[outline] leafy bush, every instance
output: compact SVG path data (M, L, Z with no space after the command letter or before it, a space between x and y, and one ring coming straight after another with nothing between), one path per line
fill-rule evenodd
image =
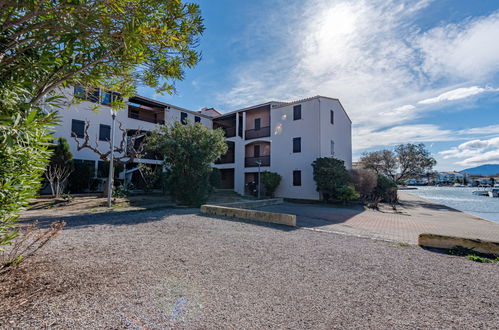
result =
M374 189L377 185L377 175L372 171L364 169L355 169L351 171L351 180L354 185L356 190L364 200L368 200L372 198L372 194Z
M221 171L217 168L213 168L211 174L210 172L209 182L212 188L216 188L220 186L221 182Z
M69 175L68 183L69 189L71 193L79 193L84 192L90 189L93 183L95 174L95 165L94 161L78 160L74 160L73 163L74 171Z
M398 202L398 197L397 193L398 191L396 183L387 177L383 175L378 175L377 184L373 191L373 199L379 201L390 203L394 204L394 203Z
M350 185L350 176L344 165L344 161L333 158L325 157L321 158L317 158L312 164L313 170L313 176L317 186L317 191L321 193L325 201L336 200L346 201L346 200L358 198L358 194L352 193Z
M266 171L265 170L262 174L262 184L264 185L266 194L269 196L273 197L275 192L281 181L281 176L277 173Z
M67 180L73 169L72 159L73 157L67 140L63 138L59 138L56 144L53 144L50 148L52 155L49 163L45 172L45 176L50 184L52 195L59 199L64 191L64 187Z
M201 205L207 198L211 190L209 181L212 170L210 164L216 160L227 151L227 145L225 141L224 133L222 129L211 130L198 123L194 125L183 125L176 123L173 127L162 126L151 133L146 142L146 148L151 151L161 154L169 171L168 178L168 189L177 202L182 205L197 206Z
M139 163L138 168L139 168L139 172L143 181L142 190L147 193L151 193L154 188L159 186L160 174L161 168L157 167L158 168L154 168L151 166L146 165L142 163Z
M10 115L0 107L2 116L0 118L0 252L4 249L5 245L11 244L18 233L14 223L18 220L18 213L28 204L29 200L37 195L41 184L41 178L50 157L49 145L52 138L51 134L47 126L55 123L54 114L46 114L36 108L26 115L22 114Z

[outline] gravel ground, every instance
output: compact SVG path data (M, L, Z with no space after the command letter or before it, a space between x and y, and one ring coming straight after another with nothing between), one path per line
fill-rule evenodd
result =
M26 262L7 278L0 279L0 328L144 328L153 329L176 328L389 328L492 329L499 325L499 265L475 263L464 258L423 250L414 246L400 246L387 242L313 231L200 216L195 210L156 210L152 211L100 214L66 218L67 228L36 256Z

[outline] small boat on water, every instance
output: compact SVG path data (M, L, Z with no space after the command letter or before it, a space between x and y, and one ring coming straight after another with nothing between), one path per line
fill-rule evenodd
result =
M489 191L487 190L476 190L471 193L474 195L483 196L487 196L489 195Z
M489 191L488 192L488 196L491 197L499 197L499 187L495 187L493 188Z

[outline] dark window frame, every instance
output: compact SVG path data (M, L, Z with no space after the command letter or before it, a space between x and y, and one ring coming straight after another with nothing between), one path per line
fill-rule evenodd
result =
M187 122L188 114L184 112L181 112L180 121L183 125L187 125Z
M99 127L99 141L110 141L111 131L111 127L110 125L100 124ZM104 134L102 133L105 132L103 129L107 129L107 134ZM106 135L107 137L108 138L103 137L103 135Z
M85 132L84 134L85 129L85 125L86 125L85 121L74 119L72 119L71 126L71 136L75 136L78 138L84 138ZM76 125L83 125L80 127L76 127ZM80 131L75 131L75 129L77 129Z
M334 110L330 110L330 123L334 125Z
M300 103L299 105L297 105L293 106L293 120L298 120L302 119L302 111L301 113L302 107Z
M260 144L259 146L258 144L253 146L253 156L256 157L260 157L261 155L261 149Z
M296 137L294 138L293 139L293 153L301 153L301 137Z
M293 186L300 186L302 185L301 174L302 171L300 170L294 170L293 173Z
M201 123L201 117L197 116L194 117L194 122L197 123Z
M254 129L256 130L260 130L261 128L261 118L255 118L254 121Z

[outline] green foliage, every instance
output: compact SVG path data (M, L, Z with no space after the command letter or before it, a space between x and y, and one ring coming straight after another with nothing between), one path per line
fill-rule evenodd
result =
M264 185L265 189L267 195L273 197L276 190L280 183L282 178L279 174L274 172L264 171L262 174L262 182L260 182Z
M49 148L52 136L47 126L52 125L56 122L53 114L45 114L39 109L34 109L30 112L11 114L0 109L0 217L0 251L16 237L15 223L18 219L18 212L28 205L29 199L36 197L40 186L41 179L50 156Z
M72 158L73 156L70 150L67 140L63 138L59 138L49 149L52 153L49 164L45 172L45 178L49 181L52 193L52 195L56 197L60 197L63 192L66 181L73 169Z
M95 161L77 160L76 159L73 161L74 171L70 175L68 180L69 182L69 189L71 193L81 193L86 191L90 189L95 175Z
M216 188L220 186L221 182L221 171L217 168L212 168L212 172L210 173L209 182L209 183L212 188Z
M152 133L148 138L146 142L146 149L157 152L163 156L165 160L165 164L169 171L168 178L168 188L171 194L179 204L193 206L200 206L207 198L210 191L209 177L212 170L210 165L228 150L225 140L224 133L221 129L211 130L198 123L194 125L183 125L176 123L173 127L162 126Z
M173 92L173 86L168 80L183 79L183 69L193 67L199 60L199 53L194 50L204 29L198 5L177 0L132 0L114 1L106 0L84 1L57 1L33 0L5 2L1 7L0 18L0 104L6 100L36 104L48 93L63 84L102 87L121 92L126 96L133 94L133 90L139 83L154 88L159 92ZM15 100L13 95L18 94L20 89L24 89L28 97Z
M159 186L160 182L159 183L160 178L161 168L158 167L154 168L151 166L146 165L142 163L139 163L138 167L143 183L142 188L144 192L148 193L152 192L154 188Z
M377 184L373 191L373 199L379 201L391 203L395 203L398 201L398 197L397 193L398 191L397 184L387 177L383 175L378 175Z
M344 202L357 199L360 197L360 194L356 192L355 188L353 184L347 184L349 185L342 186L337 188L335 194L335 198L340 201Z
M326 201L333 200L340 200L345 201L351 199L358 198L358 194L355 194L355 190L350 184L350 176L344 165L344 161L329 157L325 157L321 158L317 158L312 164L313 170L313 177L317 186L317 191L321 193Z
M59 138L56 143L55 143L49 148L52 152L52 157L51 155L49 166L66 166L74 158L70 150L69 144L65 138Z

